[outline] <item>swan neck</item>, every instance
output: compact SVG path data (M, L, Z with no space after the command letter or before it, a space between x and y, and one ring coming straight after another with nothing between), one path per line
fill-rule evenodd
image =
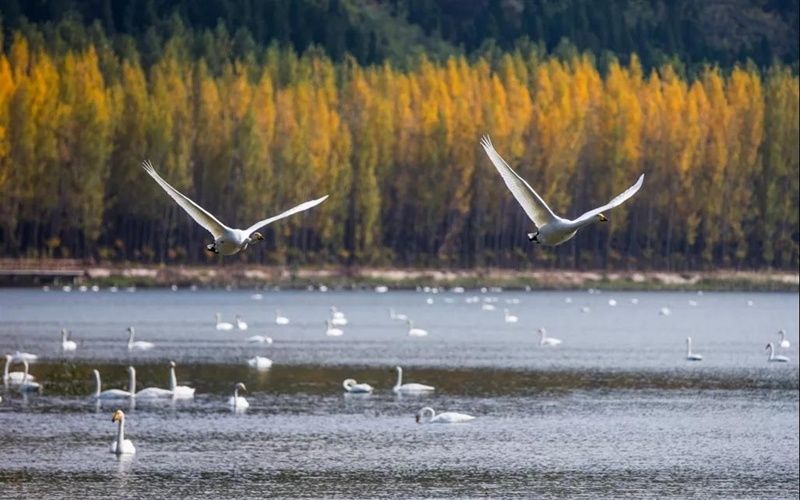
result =
M118 423L117 442L117 446L116 450L118 454L121 453L121 447L124 440L124 432L125 418L124 416L119 419Z
M131 396L133 396L134 395L136 391L135 386L136 388L136 375L134 367L130 367L129 370L129 391Z
M426 419L426 415L429 415L426 420L429 421L429 422L433 420L435 416L435 410L434 410L430 407L426 407L421 410L421 419L424 420Z
M4 381L6 381L8 379L9 373L10 357L6 356L5 362L4 373Z
M402 383L402 369L401 367L397 367L396 369L397 373L397 381L395 387L396 388L397 388L401 387Z
M170 367L170 388L173 392L174 391L177 385L177 381L176 376L175 367Z
M238 387L235 387L234 390L233 403L233 407L235 410L238 406L238 402L239 396L238 397L239 392L238 391Z
M100 376L99 371L95 370L94 373L96 384L95 397L99 397L101 393L101 380Z

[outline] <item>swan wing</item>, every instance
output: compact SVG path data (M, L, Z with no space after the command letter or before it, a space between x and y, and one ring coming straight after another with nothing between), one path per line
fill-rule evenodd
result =
M633 196L639 191L643 184L644 174L641 174L636 183L614 198L606 204L602 206L589 211L583 214L573 222L583 222L607 210L618 206Z
M512 169L495 150L488 136L484 136L480 142L482 146L514 197L522 207L527 215L534 223L537 227L541 227L556 219L556 216L544 201L527 182Z
M215 217L196 203L173 187L162 178L155 170L152 164L148 159L142 163L142 167L160 186L192 219L211 233L215 240L222 236L225 231L230 229L223 224Z
M245 234L250 235L255 231L278 220L285 218L297 213L310 209L326 200L330 196L328 195L323 196L323 197L305 202L277 215L263 220L254 224L245 230Z

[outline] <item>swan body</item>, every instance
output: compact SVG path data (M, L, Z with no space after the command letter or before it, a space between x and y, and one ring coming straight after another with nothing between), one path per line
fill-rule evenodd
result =
M172 399L194 399L195 389L187 386L178 385L176 374L176 364L174 361L170 361L170 388Z
M20 392L37 392L41 391L41 385L37 382L30 379L29 370L29 363L27 360L23 360L24 370L23 381L14 388Z
M663 307L659 310L659 314L663 316L667 316L671 315L671 310L667 307Z
M545 328L539 328L540 340L539 345L546 347L554 347L559 345L563 342L561 340L553 337L547 337Z
M390 319L395 320L402 321L406 321L410 318L405 314L400 313L396 313L394 309L392 308L389 309Z
M128 370L129 374L129 391L117 389L112 389L101 391L101 380L99 371L95 369L93 371L96 383L96 389L93 395L94 398L100 400L113 400L126 399L132 397L135 392L135 370L130 366Z
M785 330L782 329L777 332L781 339L779 345L782 348L787 349L791 347L791 344L789 340L785 338L786 334Z
M249 402L243 397L239 396L239 390L246 391L246 386L242 383L237 383L234 388L234 394L228 399L228 404L234 412L238 412L246 410L249 406Z
M117 455L128 454L135 454L135 447L129 439L125 439L124 431L125 419L125 414L120 410L116 410L112 417L112 422L118 422L118 427L117 436L110 446L110 452Z
M246 338L247 342L252 343L261 343L268 344L268 345L273 343L273 341L271 337L257 335Z
M155 345L153 343L145 341L134 341L135 333L134 327L127 327L128 337L128 343L127 345L128 351L143 351L152 349Z
M366 383L357 383L355 379L348 378L343 381L343 386L346 392L351 393L370 393L373 391L373 387Z
M264 239L262 235L258 230L276 221L311 208L325 201L328 196L305 202L275 216L262 220L244 230L229 227L222 223L214 216L189 198L181 193L165 181L155 170L150 160L142 163L143 168L176 203L196 222L210 232L214 239L214 243L207 245L206 249L211 252L228 256L233 255L246 249L248 246Z
M406 320L408 327L408 335L415 337L423 337L428 335L428 332L423 329L413 327L413 323L410 319Z
M416 423L445 424L464 423L476 419L473 416L465 414L453 412L446 412L438 414L430 407L423 407L416 415Z
M331 320L326 320L326 333L325 331L326 336L333 337L337 337L342 336L344 332L340 329L338 328L334 328Z
M268 358L260 356L256 356L247 360L247 364L252 368L260 370L264 370L270 368L274 362Z
M398 393L421 393L433 391L436 389L432 386L416 383L409 383L403 384L402 381L403 372L401 367L397 366L395 369L397 373L397 382L393 388L393 392Z
M330 309L331 314L331 318L336 318L345 319L346 317L344 313L343 312L338 310L336 306L331 306Z
M703 356L699 354L692 353L692 341L691 337L686 337L687 350L686 359L689 361L703 361Z
M166 389L155 387L151 387L145 388L137 392L134 387L132 390L132 395L137 399L151 400L156 399L163 399L172 398L172 391ZM135 381L135 370L132 366L128 368L132 373Z
M232 323L222 321L221 313L215 313L216 322L215 326L216 330L221 331L228 331L233 330L234 326Z
M769 355L768 362L778 362L785 363L789 361L789 357L781 355L776 355L774 352L774 345L770 341L764 349L769 350Z
M68 331L65 329L61 329L61 343L62 351L66 352L69 351L75 351L77 348L77 343L71 340L68 340Z
M6 361L4 371L3 379L3 383L7 385L19 385L26 379L25 372L21 372L17 371L13 372L9 372L10 366L13 361L13 356L7 353L5 356ZM35 377L29 374L27 377L27 381L35 381Z
M561 244L572 238L578 230L595 222L607 220L602 212L615 208L636 194L643 184L644 174L640 176L636 183L604 205L589 211L574 220L569 220L557 216L527 182L515 172L511 168L496 151L487 135L481 139L481 145L514 197L537 228L536 232L528 233L529 240L540 244L553 246Z
M281 311L277 310L276 311L275 323L279 325L288 325L290 322L289 318L281 315Z
M242 331L247 330L248 330L248 324L238 315L236 315L235 319L237 328Z
M511 315L508 309L504 309L504 319L506 323L517 323L519 318L515 315Z

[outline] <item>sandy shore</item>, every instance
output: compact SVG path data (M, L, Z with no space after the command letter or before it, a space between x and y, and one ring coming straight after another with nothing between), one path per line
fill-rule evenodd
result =
M703 272L532 270L519 271L499 268L458 270L364 267L314 267L294 268L279 266L233 265L213 266L200 266L120 264L106 265L91 264L72 260L33 261L0 259L0 283L5 285L80 284L156 286L178 285L255 287L262 286L304 287L323 284L330 287L368 287L382 285L398 288L412 288L418 286L472 287L497 286L508 288L559 289L597 288L636 289L779 290L797 292L800 288L800 274L783 271L744 271L722 270Z

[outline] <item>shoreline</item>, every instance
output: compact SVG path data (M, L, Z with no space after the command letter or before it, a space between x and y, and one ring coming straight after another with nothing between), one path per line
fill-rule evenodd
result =
M495 268L448 270L434 269L374 267L299 267L251 265L189 266L180 265L102 264L58 260L34 261L3 259L0 263L0 287L32 287L46 285L77 285L163 287L176 286L221 287L254 287L277 286L288 288L304 288L323 285L332 288L370 288L381 285L397 289L413 289L424 286L476 288L499 287L510 289L561 289L566 290L591 288L621 290L674 290L771 291L800 292L800 274L783 271L746 271L724 270L683 272L665 271L624 271L518 270Z

